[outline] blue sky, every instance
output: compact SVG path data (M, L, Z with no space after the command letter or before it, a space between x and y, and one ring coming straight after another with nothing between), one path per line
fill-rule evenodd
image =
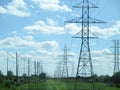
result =
M81 10L79 9L72 9L71 7L75 4L82 1L83 0L0 0L0 28L1 26L0 35L0 71L1 69L4 74L6 74L6 55L8 51L9 55L9 69L14 71L15 73L14 65L15 67L15 52L18 51L19 55L19 62L23 64L23 60L21 58L25 57L27 58L31 58L31 61L37 60L41 62L41 64L43 64L44 71L50 74L51 75L53 75L55 70L56 70L57 64L63 60L60 56L63 55L63 50L65 45L68 47L69 51L68 53L73 56L68 58L69 61L69 72L71 72L71 66L70 62L74 62L75 72L78 60L80 45L80 39L72 39L71 37L79 31L81 26L76 24L68 24L64 25L64 21L80 16L81 16ZM119 10L120 6L119 5L120 1L118 0L88 0L91 2L95 4L100 7L97 9L91 9L90 13L91 17L93 17L104 21L108 23L99 25L95 24L96 25L92 24L90 27L91 32L98 36L100 38L96 40L91 40L90 44L91 48L92 59L94 67L94 72L99 75L103 74L107 74L112 75L113 71L113 56L110 56L106 54L110 54L114 51L110 48L112 46L112 42L111 40L120 38L119 33L120 35L120 14ZM20 73L23 73L22 68L24 67L21 65L19 65L20 71Z

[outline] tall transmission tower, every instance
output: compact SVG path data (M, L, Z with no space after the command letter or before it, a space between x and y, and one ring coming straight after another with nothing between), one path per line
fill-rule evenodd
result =
M89 43L90 38L96 38L94 37L90 37L90 27L89 29L90 23L106 23L102 21L94 18L90 17L90 8L99 8L96 5L89 3L89 0L81 0L83 1L73 6L73 8L82 8L82 16L77 18L66 21L64 22L67 23L81 23L82 28L81 31L80 31L76 34L75 34L73 38L81 38L81 45L79 58L78 63L76 77L74 88L74 90L81 90L88 89L86 90L92 89L90 90L95 90L95 83L92 77L94 75L92 62L90 50L90 44L89 46L90 41ZM83 78L84 78L84 80L89 77L90 78L92 79L92 87L82 87L82 85L80 86L78 82L80 81L80 77ZM76 36L81 32L81 37Z
M67 62L68 64L67 58L68 54L67 56L67 47L65 45L64 52L64 56L63 67L62 74L62 78L68 78L69 74L68 76L68 67Z
M115 74L115 73L120 71L119 63L120 65L119 61L119 57L120 53L119 55L120 42L119 40L115 40L113 41L114 45L113 47L114 49L114 69L113 74Z

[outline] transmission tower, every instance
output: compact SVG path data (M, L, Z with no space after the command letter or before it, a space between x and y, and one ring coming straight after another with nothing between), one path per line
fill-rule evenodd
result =
M43 67L41 63L40 68L41 73L43 73Z
M90 38L96 38L94 37L90 37L90 33L89 29L90 23L106 23L102 21L97 19L93 18L90 17L90 8L99 8L96 5L89 3L89 0L83 0L82 2L77 4L72 7L75 8L82 8L82 16L77 18L66 21L64 22L67 23L81 23L82 27L82 30L80 31L75 35L74 36L73 38L81 38L81 45L79 58L78 63L76 77L74 88L74 90L82 90L86 89L88 90L92 89L90 90L95 90L95 83L92 77L94 73L93 72L93 68L91 56L89 42ZM79 82L81 77L83 79L82 81L88 78L88 77L92 79L92 87L82 87L82 85L80 86L78 82ZM79 34L81 31L81 37L78 37L77 34Z
M119 40L115 40L113 41L114 45L113 47L114 49L114 69L113 74L115 74L115 73L120 71L119 62L119 57L120 53L119 55L120 42Z
M68 67L67 62L68 64L67 58L68 54L67 56L67 47L65 45L64 52L64 56L63 67L62 74L62 78L68 78Z
M41 71L40 68L40 62L37 62L37 75L39 76Z
M38 82L37 78L38 80L37 75L37 61L34 61L34 69L35 81L36 89L37 87L37 80Z
M37 89L39 86L39 81L40 69L40 62L37 62Z
M25 65L26 67L25 62L25 58L24 61L24 75L25 73Z
M35 81L36 87L37 89L39 84L39 80L40 68L40 63L36 61L34 63L34 67L35 73L34 71L35 75Z
M19 67L18 60L18 53L16 51L16 87L18 84L18 65Z
M58 65L57 72L58 76L56 77L61 78L62 76L62 67L60 62Z
M72 63L71 66L71 77L74 77L74 63Z
M37 64L35 60L34 62L34 74L36 77L37 73L37 65L35 64Z
M7 54L7 80L8 78L8 57L9 59L8 55L8 51Z
M28 58L28 90L30 90L30 60Z

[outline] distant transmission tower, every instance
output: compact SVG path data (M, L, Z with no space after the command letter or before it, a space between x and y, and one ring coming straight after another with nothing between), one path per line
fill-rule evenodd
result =
M36 77L37 73L37 63L38 62L34 61L34 74Z
M37 62L37 75L39 76L41 71L40 68L40 62Z
M64 52L64 56L63 67L62 74L62 78L68 78L69 74L68 76L68 67L67 62L68 64L67 58L68 54L67 56L67 47L65 45Z
M113 45L114 51L114 69L113 73L115 74L115 73L120 71L119 62L119 57L120 53L119 55L120 42L119 40L115 40L113 41L114 43L114 47Z
M7 53L7 80L8 78L8 67L9 69L8 65L8 61L9 57L8 56L8 51Z
M28 58L28 90L30 90L30 60Z
M90 33L89 29L90 23L106 23L97 19L93 18L90 17L90 8L99 8L96 5L89 3L89 0L83 0L83 1L73 6L73 8L82 8L82 17L79 17L75 19L70 19L72 20L65 21L65 23L80 23L82 24L81 37L79 37L76 35L80 33L80 31L72 38L81 38L81 46L80 53L79 57L77 70L75 83L74 88L74 90L85 90L83 89L91 90L95 90L95 83L93 78L91 77L94 75L92 62L89 43L90 38L96 38L94 37L90 37ZM82 87L82 84L80 87L79 82L80 81L82 81L86 79L88 79L88 77L92 79L92 87ZM86 82L88 82L88 80L84 81ZM84 79L82 80L80 79ZM91 81L90 79L89 81Z
M19 68L18 59L18 53L16 51L16 87L18 84L18 66Z
M74 63L72 63L71 66L71 77L74 77Z

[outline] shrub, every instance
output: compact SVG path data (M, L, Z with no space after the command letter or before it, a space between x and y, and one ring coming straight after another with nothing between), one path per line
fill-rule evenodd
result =
M120 87L120 72L115 73L111 78L111 81L118 87Z
M12 89L13 90L17 90L15 86L12 86L11 90Z
M11 82L8 80L7 80L4 82L5 86L5 87L10 88L11 88Z

